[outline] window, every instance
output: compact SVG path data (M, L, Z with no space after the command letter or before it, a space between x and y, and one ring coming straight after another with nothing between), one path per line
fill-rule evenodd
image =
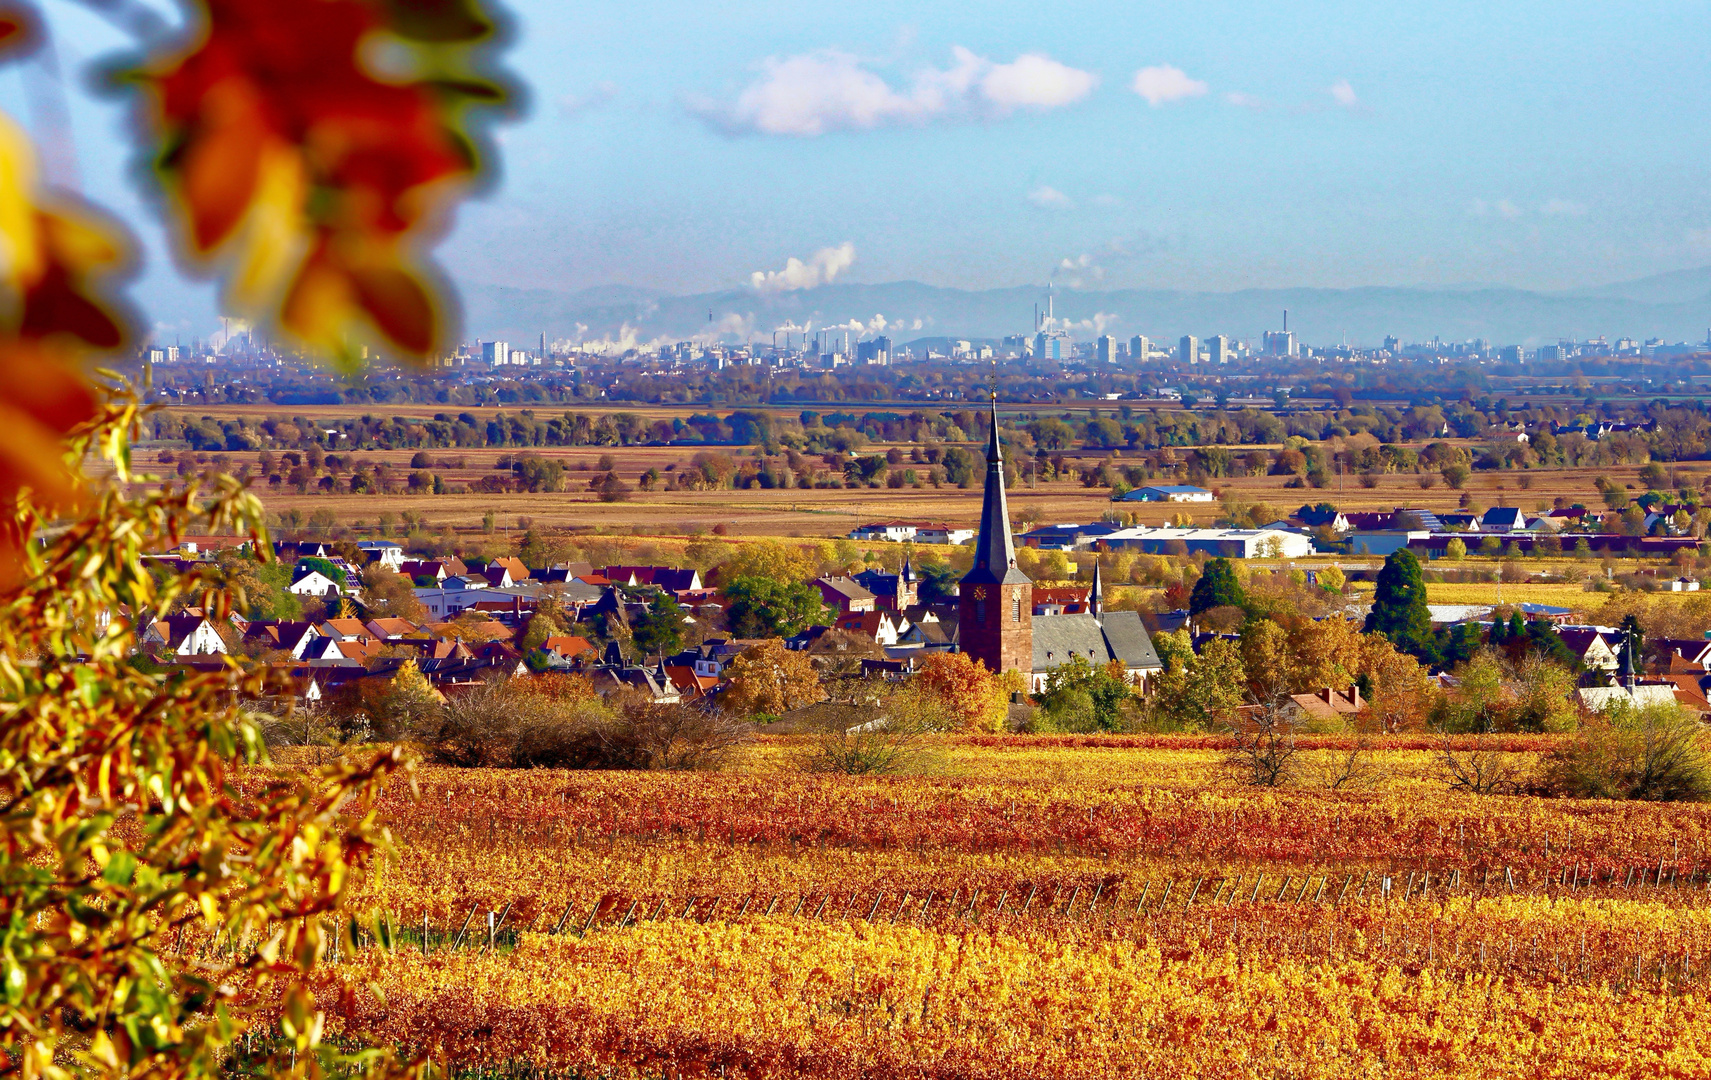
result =
M1012 597L1012 619L1013 623L1019 623L1021 616L1021 599L1019 591Z
M977 601L976 606L976 621L981 624L986 623L986 605L984 601Z

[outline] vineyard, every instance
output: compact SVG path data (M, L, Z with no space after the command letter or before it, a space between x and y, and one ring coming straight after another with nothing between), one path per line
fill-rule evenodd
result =
M1475 796L1448 790L1433 749L1412 740L1381 741L1357 783L1260 789L1232 783L1215 740L976 738L951 740L934 776L830 778L791 771L786 739L767 740L743 768L718 775L425 769L385 797L399 858L367 871L353 901L383 928L328 968L321 1002L339 1036L404 1048L455 1074L504 1069L550 1076L1058 1076L1705 1075L1711 968L1711 812L1697 806ZM1546 740L1521 736L1504 748L1518 760L1538 756ZM1328 739L1305 753L1332 759L1343 751Z

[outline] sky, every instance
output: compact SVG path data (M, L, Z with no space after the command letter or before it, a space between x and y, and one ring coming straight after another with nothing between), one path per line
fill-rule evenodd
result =
M828 282L910 280L973 289L1055 281L1067 287L1232 290L1255 287L1492 284L1567 290L1711 263L1711 146L1699 133L1711 99L1711 70L1703 61L1711 4L1539 2L1335 3L896 3L572 3L520 0L509 7L517 32L504 64L529 91L526 112L497 129L500 175L491 190L463 208L438 253L455 281L572 291L614 283L679 294L737 288L779 292ZM146 263L136 294L166 332L205 333L217 312L211 289L178 271L132 175L122 103L88 92L83 75L123 41L81 6L49 0L60 66L69 74L76 182L139 233ZM44 74L33 68L0 74L0 108L41 132Z

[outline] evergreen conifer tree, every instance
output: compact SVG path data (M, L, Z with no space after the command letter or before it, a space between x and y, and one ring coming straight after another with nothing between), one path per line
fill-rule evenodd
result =
M1383 633L1395 648L1428 663L1437 661L1437 653L1420 565L1415 555L1405 548L1388 555L1377 580L1373 606L1365 625L1365 631Z

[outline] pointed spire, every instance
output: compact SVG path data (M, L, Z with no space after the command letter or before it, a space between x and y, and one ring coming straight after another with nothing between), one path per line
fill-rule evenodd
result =
M1096 620L1102 618L1103 608L1103 592L1101 568L1097 555L1094 555L1094 571L1089 603L1090 610Z
M901 580L906 583L915 583L916 577L911 561L906 554L900 572Z
M984 487L984 499L979 531L975 546L973 568L960 580L971 583L1013 584L1026 583L1030 580L1016 567L1015 552L1009 522L995 392L992 397L987 455L988 467Z

